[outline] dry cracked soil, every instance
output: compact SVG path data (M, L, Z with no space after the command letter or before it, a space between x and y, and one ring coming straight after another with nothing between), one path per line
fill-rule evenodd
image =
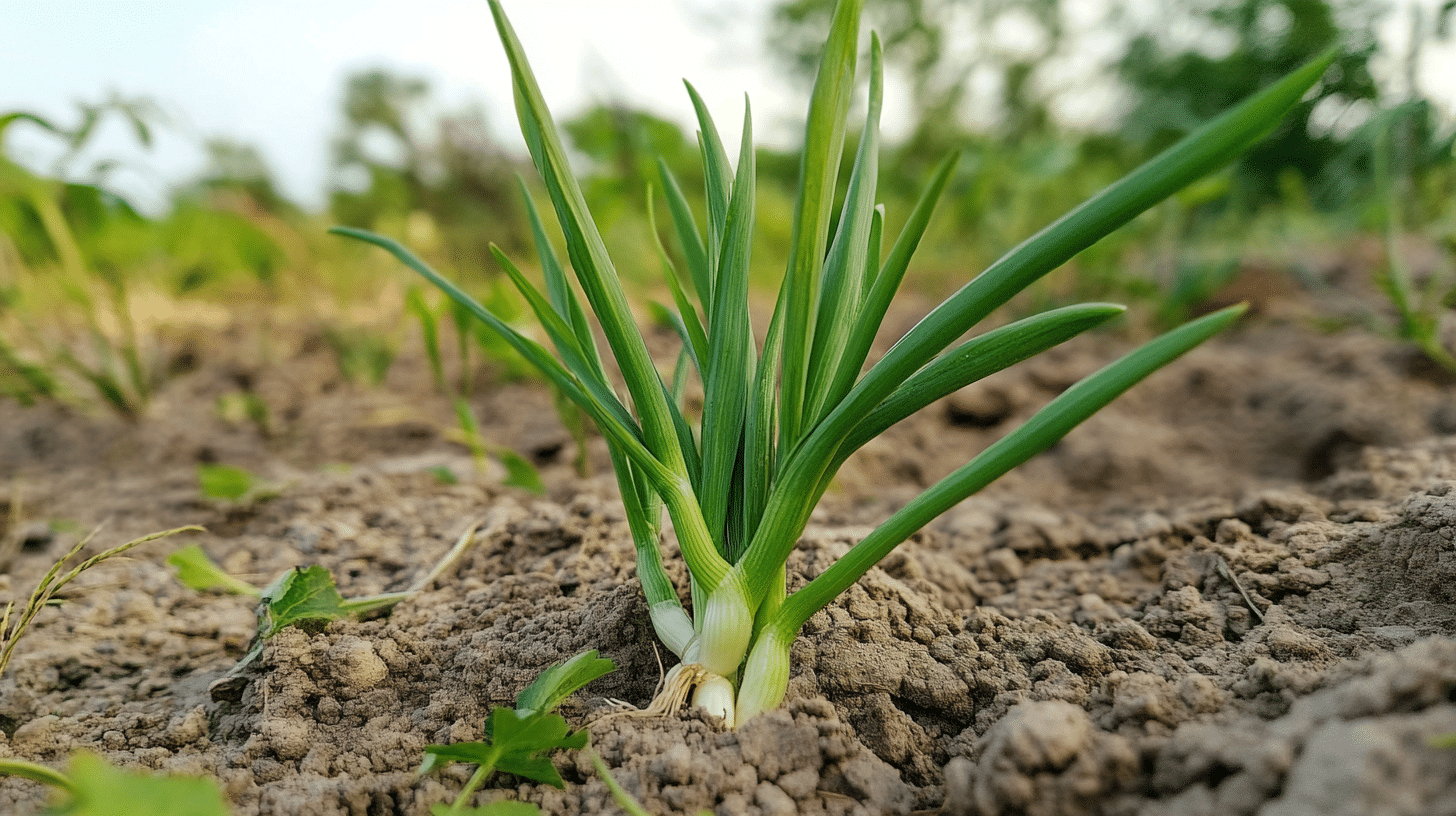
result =
M924 529L803 629L785 707L728 732L699 712L658 720L611 717L591 725L591 742L623 786L654 814L1108 814L1308 816L1456 814L1456 751L1430 744L1456 726L1456 382L1402 345L1355 329L1323 334L1290 310L1264 304L1260 314L1163 370L1033 461ZM61 767L82 748L124 767L216 778L237 815L425 814L461 789L470 767L416 775L426 744L480 739L484 718L553 662L594 647L620 667L567 701L562 713L579 725L609 709L609 698L645 705L661 671L627 532L599 440L589 447L593 476L573 472L573 446L542 388L483 375L472 401L489 439L535 459L550 488L543 497L502 486L500 472L474 470L417 351L406 350L381 389L343 383L326 348L310 330L267 344L241 329L228 333L178 332L167 340L175 375L138 423L59 406L0 405L1 539L15 542L0 594L19 599L84 531L102 523L96 547L188 523L209 532L154 542L87 572L36 620L0 685L0 754ZM792 589L818 573L892 511L1129 344L1113 335L1086 337L955 394L873 443L849 463L787 566ZM248 650L257 619L249 599L186 589L163 562L169 551L196 542L230 572L260 584L292 566L325 565L349 596L407 587L474 524L478 541L453 573L383 617L279 633L235 682L218 683ZM477 801L519 797L553 814L616 812L604 786L582 754L558 754L565 791L499 776ZM273 493L243 503L208 500L197 488L198 462L240 465L268 480ZM0 813L38 814L48 795L31 781L0 779ZM252 391L270 407L268 428L218 411L220 396Z

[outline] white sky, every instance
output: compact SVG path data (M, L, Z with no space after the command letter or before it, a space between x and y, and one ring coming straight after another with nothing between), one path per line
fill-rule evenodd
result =
M225 136L260 147L287 195L311 207L323 201L330 138L339 123L339 94L348 73L377 66L429 78L440 106L449 110L479 100L497 132L517 143L505 64L484 0L0 0L0 113L26 109L74 125L76 100L96 101L111 91L152 97L184 125L180 132L163 132L151 153L139 152L119 125L104 133L90 155L124 159L127 167L110 181L145 206L157 206L168 185L201 169L200 136ZM803 101L783 78L774 76L762 45L762 23L772 0L506 0L506 5L558 119L598 101L620 99L689 124L691 113L680 80L688 77L703 94L724 132L737 130L744 92L752 97L760 142L792 144ZM1456 106L1456 44L1429 49L1424 73L1426 89L1450 111ZM27 125L16 125L10 138L13 151L43 167L53 145ZM889 131L904 110L893 87L887 89L885 120ZM1397 17L1389 27L1392 39L1401 39L1406 17ZM1440 0L1400 0L1402 8L1414 2L1434 9Z
M92 154L133 157L156 174L129 171L113 181L144 200L159 196L168 181L196 171L202 159L194 137L222 135L259 145L287 194L309 205L321 202L331 136L339 124L339 98L345 77L356 70L380 66L429 78L440 106L449 109L481 101L495 130L517 142L507 69L485 0L0 0L0 113L21 109L41 113L68 127L76 122L74 100L97 101L111 90L156 98L192 135L164 134L151 154L133 150L125 130L116 124ZM690 112L681 81L688 77L704 96L724 130L738 125L744 93L751 91L759 130L772 130L774 103L783 110L788 91L764 70L757 17L767 8L767 0L734 0L736 19L714 17L724 0L506 0L507 11L527 49L548 100L559 117L583 109L594 100L620 99L685 119ZM14 126L11 144L24 159L50 155L51 141L24 124Z

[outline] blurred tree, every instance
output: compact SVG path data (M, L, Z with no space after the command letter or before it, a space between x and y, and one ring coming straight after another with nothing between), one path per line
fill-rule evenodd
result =
M1325 205L1374 199L1377 209L1385 204L1372 194L1379 185L1376 172L1382 161L1397 194L1391 200L1398 202L1407 223L1417 223L1432 214L1448 211L1455 192L1452 175L1429 173L1435 167L1452 165L1456 158L1456 131L1452 128L1449 113L1444 115L1426 96L1419 82L1419 68L1426 44L1451 38L1451 19L1456 13L1456 0L1444 0L1432 21L1422 5L1409 6L1410 24L1403 64L1404 98L1393 105L1389 103L1350 133L1341 152L1327 169L1315 191ZM1427 178L1432 184L1420 183Z
M206 140L204 146L208 161L196 185L216 198L241 199L232 206L250 211L259 211L279 215L299 213L298 208L278 191L271 170L262 154L255 146L223 137Z
M519 198L518 175L535 172L514 158L491 137L483 109L474 106L439 117L439 134L433 155L433 175L424 199L424 209L433 215L440 226L446 241L479 263L490 258L489 244L494 243L513 252L529 245L524 209Z
M524 244L524 220L515 185L516 162L491 138L480 108L439 114L426 79L402 76L380 69L357 73L347 79L342 100L343 128L333 145L335 174L331 202L334 215L346 224L377 229L382 217L412 218L416 233L428 234L455 263L481 264L489 255L489 242L516 249Z
M885 0L866 5L865 16L881 37L887 66L909 82L914 119L910 134L892 161L899 165L891 175L913 181L949 150L964 143L968 113L974 106L995 120L995 132L1009 141L1048 129L1050 92L1039 83L1039 73L1055 56L1064 55L1069 41L1063 0ZM773 9L768 43L800 76L811 78L835 4L834 0L784 0ZM990 100L972 98L976 90L990 87Z
M1363 121L1390 118L1399 121L1407 168L1416 172L1450 157L1449 133L1443 133L1439 116L1420 93L1408 66L1409 96L1385 113L1377 113L1385 100L1369 69L1377 45L1374 29L1386 5L1376 0L1114 0L1076 6L1061 0L885 0L867 5L865 13L884 39L886 61L909 80L916 119L898 164L909 178L919 178L915 168L968 141L968 113L978 91L994 93L995 126L981 129L989 139L1013 146L1039 134L1053 135L1059 126L1052 113L1057 93L1083 89L1101 77L1119 80L1130 97L1115 134L1135 151L1115 150L1125 156L1152 154L1332 44L1341 43L1344 52L1319 87L1267 138L1238 160L1230 189L1234 199L1252 207L1298 189L1321 208L1342 207L1368 194L1375 126L1361 127ZM826 27L834 0L781 0L774 9L769 45L804 75L812 68L814 34ZM1431 27L1417 13L1408 64L1419 59L1419 43L1443 35L1452 14L1453 0L1444 0ZM1099 50L1113 57L1099 65L1068 55ZM1076 62L1075 85L1059 87L1056 78Z
M407 212L417 201L423 189L423 167L428 146L422 131L428 126L430 95L428 83L419 77L401 77L384 70L369 70L346 78L342 103L345 128L334 144L335 166L344 177L345 188L357 188L359 203L365 210ZM362 170L369 182L361 185L348 174L357 175ZM395 184L378 185L380 175L393 176Z
M417 205L420 157L424 150L423 139L414 134L419 127L409 120L422 118L429 95L427 83L423 79L398 77L383 70L374 70L353 75L346 79L342 101L343 129L334 142L334 166L336 171L332 203L335 215L348 224L372 227L379 217L386 214L406 214Z
M691 195L701 188L703 177L697 148L678 125L642 110L636 110L621 104L601 104L564 123L563 127L573 146L590 161L586 194L594 212L601 214L622 210L641 211L648 185L659 186L657 164L659 158L665 162L683 187Z
M1134 103L1123 120L1121 133L1150 153L1162 149L1209 119L1337 42L1343 52L1318 88L1281 121L1280 127L1236 160L1233 189L1235 198L1250 206L1278 199L1294 175L1315 192L1316 203L1337 207L1347 202L1317 189L1331 181L1330 169L1340 164L1350 134L1331 127L1329 123L1362 104L1375 102L1380 94L1368 65L1376 49L1374 29L1379 9L1369 0L1203 0L1164 4L1156 19L1133 37L1117 66L1118 75L1132 89ZM1314 121L1318 107L1330 114L1324 123ZM1186 21L1180 26L1168 25L1176 15Z

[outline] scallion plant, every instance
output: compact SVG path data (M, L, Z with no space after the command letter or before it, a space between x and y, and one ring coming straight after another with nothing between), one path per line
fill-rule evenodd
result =
M653 708L665 711L691 698L732 724L779 705L788 687L790 647L802 625L908 537L965 498L1049 446L1129 387L1235 321L1243 308L1228 308L1174 329L1071 387L1021 426L897 511L825 571L789 595L784 565L836 471L856 449L926 405L973 381L1035 355L1121 313L1121 305L1085 304L1052 310L960 341L978 322L1033 282L1175 191L1229 161L1275 124L1321 76L1335 54L1329 52L1214 120L1015 248L939 305L866 370L871 344L955 166L954 156L941 162L898 236L891 241L875 201L882 83L881 45L872 36L869 51L869 103L837 222L832 217L858 58L862 0L839 1L811 96L788 263L772 318L760 347L750 321L748 282L756 181L751 116L746 113L735 167L699 95L687 86L698 119L706 183L706 223L698 224L673 176L661 166L662 188L685 270L676 269L663 251L684 351L672 376L661 375L634 320L618 275L567 162L567 153L516 34L497 0L489 1L510 64L522 133L556 212L580 297L531 209L545 285L539 291L499 249L494 255L529 303L557 354L509 326L392 240L349 228L335 231L385 248L497 331L593 419L608 443L636 548L639 573L655 630L681 661ZM664 507L691 575L692 615L686 610L663 566L660 548ZM703 383L704 405L695 423L680 404L689 366ZM597 345L581 296L599 324L627 394L619 394Z

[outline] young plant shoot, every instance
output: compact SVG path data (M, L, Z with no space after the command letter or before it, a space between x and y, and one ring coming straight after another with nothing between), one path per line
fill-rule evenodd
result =
M1335 54L1327 53L1216 119L1009 252L932 311L866 371L871 344L956 162L951 156L938 167L898 237L885 236L883 211L875 205L882 84L881 45L870 38L867 108L837 221L832 210L856 77L862 0L841 0L835 12L810 102L789 259L764 344L757 345L748 307L749 256L755 203L752 123L747 111L735 167L699 95L687 86L698 119L706 185L706 223L697 223L676 181L661 164L662 188L685 269L676 269L663 251L685 358L702 382L705 404L695 424L679 405L684 365L670 378L661 377L634 320L618 276L567 162L567 153L519 42L498 1L489 1L510 64L522 133L554 207L580 296L531 210L546 290L538 290L503 252L494 253L533 309L557 354L512 328L392 240L344 227L336 232L375 243L427 278L498 332L592 418L608 443L637 551L638 571L657 633L680 660L654 710L668 710L689 697L734 724L779 705L787 689L790 647L802 625L908 537L966 497L1046 448L1123 391L1238 319L1241 306L1218 311L1162 336L1073 386L1020 427L896 512L834 564L791 595L786 592L785 563L835 473L854 451L908 415L967 384L1019 362L1118 315L1121 305L1089 304L1060 308L960 341L977 323L1031 283L1185 185L1226 163L1267 131L1317 82ZM664 507L691 575L691 616L665 572L660 551ZM580 297L584 296L625 384L625 397L613 388Z

